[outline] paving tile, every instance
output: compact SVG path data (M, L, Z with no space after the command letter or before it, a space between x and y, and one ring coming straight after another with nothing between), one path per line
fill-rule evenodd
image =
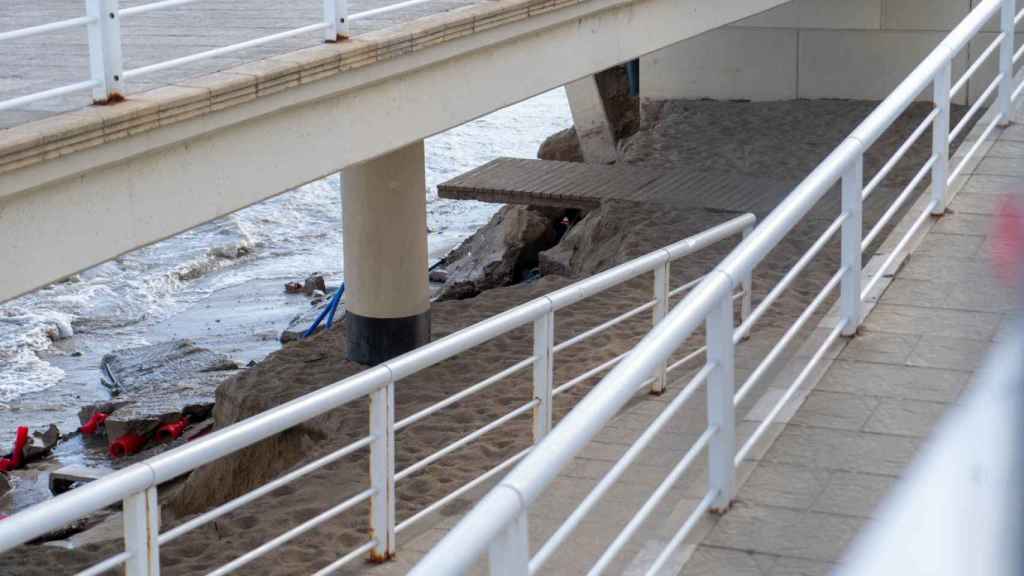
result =
M1021 178L1016 176L1006 176L979 174L971 176L960 191L959 194L975 195L987 195L999 197L1005 195L1006 193L1020 188L1021 184ZM959 214L954 209L953 214Z
M929 435L948 408L948 404L912 400L892 399L884 399L864 427L864 431L908 436L925 437Z
M1024 142L1011 140L1002 140L994 143L987 153L985 157L1015 158L1017 159L1024 158Z
M970 373L936 369L931 369L851 361L840 359L833 364L816 389L895 398L913 399L940 402L954 402L965 386Z
M826 488L818 497L812 508L813 511L867 517L872 517L878 506L896 480L895 476L844 472L835 472L832 476L829 484Z
M930 233L913 253L922 255L956 259L970 259L979 253L984 242L984 236L974 235Z
M827 576L833 572L836 568L837 564L799 558L787 557L780 557L770 572L770 576Z
M991 278L993 274L993 268L989 262L983 261L952 260L924 255L911 255L900 269L898 277L901 280L924 280L940 282L962 283L976 281L980 278Z
M992 232L994 224L991 216L980 214L962 213L950 213L936 221L932 231L944 234L958 234L987 235Z
M1011 291L995 284L990 278L972 278L969 284L949 282L909 279L898 277L892 282L881 298L881 303L973 311L1003 313L1013 310L1014 304Z
M939 336L923 336L911 354L907 361L909 365L936 368L943 368L962 371L971 371L979 368L991 344L991 342Z
M911 437L886 435L824 428L818 428L788 425L764 457L765 461L836 470L898 475L916 453L920 440Z
M745 551L701 545L697 548L678 576L767 576L777 560L774 556Z
M848 359L869 362L900 364L905 362L919 339L917 335L866 331L850 340L841 357Z
M1024 177L1024 162L1021 162L1020 158L1014 158L986 156L981 161L975 170L975 174Z
M908 334L953 336L977 340L990 340L998 329L1002 315L995 313L973 312L888 304L883 303L878 305L863 323L866 330Z
M956 213L969 213L991 215L995 214L999 204L999 197L994 194L988 194L968 193L960 192L953 200L948 207Z
M861 518L766 507L737 505L718 522L704 543L711 545L770 554L776 554L825 561L834 561L841 555L864 522Z
M816 390L811 393L795 415L791 418L790 422L807 426L814 426L853 430L860 430L871 416L880 401L876 397Z
M742 502L805 510L809 508L828 484L832 473L828 471L815 468L765 462L761 462L754 470L737 495Z

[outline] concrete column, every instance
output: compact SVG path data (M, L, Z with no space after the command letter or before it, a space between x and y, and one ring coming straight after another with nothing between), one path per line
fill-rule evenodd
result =
M375 159L345 168L342 172L343 236L347 353L348 359L364 364L375 365L427 343L430 338L429 293L427 273L426 191L424 145L421 141Z
M566 91L584 162L603 164L614 163L617 159L615 135L607 114L603 97L596 76L588 76L565 85Z

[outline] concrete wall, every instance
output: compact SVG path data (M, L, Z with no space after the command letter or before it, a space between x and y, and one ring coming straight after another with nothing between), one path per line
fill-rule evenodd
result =
M695 98L771 100L802 98L881 99L889 93L980 0L793 0L785 4L650 54L641 60L641 96L656 99ZM961 104L980 95L994 76L998 50L975 76L958 100ZM996 34L987 34L964 51L954 65L954 81L985 48ZM998 14L989 28L997 30Z

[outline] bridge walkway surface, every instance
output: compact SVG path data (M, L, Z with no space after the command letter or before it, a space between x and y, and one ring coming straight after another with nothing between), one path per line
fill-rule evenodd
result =
M1024 183L1024 125L1015 124L1003 131L983 156L967 167L945 216L930 221L919 231L897 272L876 286L861 333L852 340L839 339L740 468L738 497L728 514L705 516L661 573L688 576L807 576L831 574L857 533L870 523L880 502L908 466L944 414L958 402L1013 309L1013 292L996 281L991 263L992 220L1003 194ZM705 404L702 387L539 572L546 574L585 574L706 427ZM530 511L529 526L532 554L546 541L688 380L684 376L659 397L640 393L561 474ZM696 461L663 501L670 504L657 511L604 573L643 574L699 501L706 487L706 463ZM834 309L804 339L804 343L777 371L765 394L738 406L738 444L742 444L807 360L804 350L814 350L837 318ZM457 515L442 519L402 544L400 557L371 571L375 574L403 574L459 520ZM736 379L741 382L761 357L770 338L759 338L755 336L737 346ZM864 270L870 274L910 225L910 216L896 228ZM915 216L927 200L926 193L907 213ZM475 573L486 573L482 558ZM1018 109L1014 121L1024 121Z
M267 0L203 0L187 4L172 6L126 18L122 26L124 68L136 68L254 39L320 22L323 17L323 0L294 0L284 3ZM84 26L43 35L4 41L0 50L0 101L88 79L90 74L87 33ZM198 76L220 71L247 63L317 45L323 43L323 31L315 31L234 52L215 56L126 81L125 93L129 95L167 86ZM32 0L9 0L0 13L0 32L85 16L85 3ZM91 92L84 90L0 111L0 129L82 108L92 103ZM477 4L481 0L440 0L415 5L357 20L350 24L350 35L355 36L463 6ZM397 0L349 0L350 14L396 4ZM154 0L121 0L121 9L147 4Z

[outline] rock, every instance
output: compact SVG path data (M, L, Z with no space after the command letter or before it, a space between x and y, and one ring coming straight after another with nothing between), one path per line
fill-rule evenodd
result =
M306 295L314 295L316 291L320 291L324 295L327 291L325 281L322 275L318 274L312 274L304 280L303 291Z
M58 495L68 491L78 486L98 479L110 473L110 469L91 468L79 465L69 465L61 468L50 473L48 483L50 490L53 495Z
M7 474L0 472L0 499L12 490L12 484Z
M518 282L537 264L536 256L538 252L552 246L558 240L554 224L560 220L564 211L555 209L542 209L531 207L510 205L500 209L489 222L449 254L443 262L448 275L440 294L440 300L469 298L485 290Z
M78 415L80 423L83 425L91 419L97 412L109 415L117 409L130 403L130 401L120 401L106 402L95 404L87 405L80 408Z
M51 424L44 432L37 431L33 432L22 451L24 457L26 462L37 460L49 454L59 441L61 437L60 432L56 425Z
M629 202L605 201L598 210L593 210L571 228L556 246L538 254L541 275L558 275L570 277L589 276L631 259L645 254L692 234L694 230L705 229L729 219L733 214L705 210L698 208L674 208L663 205L647 205ZM707 250L689 258L705 258L714 251Z
M125 402L112 411L105 422L108 443L130 432L147 438L161 425L176 422L186 415L195 421L203 419L211 412L216 386L240 367L227 356L199 347L187 340L178 340L159 344L117 351L105 356L102 362L106 385L117 392Z
M448 279L449 275L447 270L442 268L438 268L429 271L428 275L428 279L430 282L441 283L445 283Z
M574 162L583 162L583 158L582 151L576 131L574 127L557 132L544 140L540 146L537 155L538 158L544 160Z
M182 339L162 343L115 351L103 356L101 363L105 386L126 394L147 393L155 386L160 386L184 375L209 373L237 369L239 365L227 356L195 345L191 341Z

